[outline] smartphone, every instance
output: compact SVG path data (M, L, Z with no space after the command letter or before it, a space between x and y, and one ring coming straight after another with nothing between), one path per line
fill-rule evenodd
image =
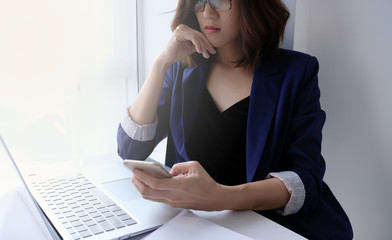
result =
M131 170L135 168L141 170L154 177L159 178L169 178L173 176L160 164L156 162L145 161L139 160L135 160L125 159L123 162L125 166L126 166Z

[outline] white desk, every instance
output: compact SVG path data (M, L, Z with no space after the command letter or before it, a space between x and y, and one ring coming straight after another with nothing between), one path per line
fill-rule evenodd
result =
M251 211L247 211L235 212L231 211L213 212L212 213L199 211L194 211L195 214L211 221L217 224L237 232L254 239L267 239L271 240L276 239L289 239L293 240L298 239L305 239L297 234L281 226L270 220ZM0 196L0 239L30 239L41 240L49 239L40 226L34 215L28 208L22 198L15 188L14 189ZM145 236L140 236L132 239L140 239Z
M32 239L39 240L50 239L49 235L45 234L46 230L39 222L40 216L34 212L34 207L27 204L18 190L18 186L22 186L20 180L16 175L14 168L8 162L0 161L0 239ZM286 239L295 240L304 238L274 222L252 211L246 211L236 212L232 211L212 212L194 211L195 214L212 222L219 225L237 232L254 239L267 239L271 240L278 239ZM140 239L145 236L139 236L132 239ZM100 159L94 158L95 163Z

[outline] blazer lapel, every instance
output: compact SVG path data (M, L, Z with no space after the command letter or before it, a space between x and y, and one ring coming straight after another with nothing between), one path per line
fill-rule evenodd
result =
M248 182L252 181L258 168L259 164L263 164L261 176L266 176L268 173L268 167L271 159L262 159L263 154L267 139L272 120L275 114L276 107L280 91L283 74L279 73L276 60L263 62L261 66L255 70L251 92L249 109L247 127L246 161L247 177Z
M182 96L177 96L182 99L181 110L182 115L180 119L176 124L179 124L176 126L171 126L181 131L177 132L177 137L173 137L178 141L176 145L181 147L177 151L182 155L183 159L190 160L188 155L186 151L185 144L188 138L196 117L200 104L202 92L205 85L206 80L209 69L208 61L204 61L197 67L184 68L182 83L181 86L182 87L181 92Z
M190 132L186 132L193 128L192 127L194 123L197 113L200 107L202 93L205 86L206 81L209 68L208 70L207 62L203 62L199 67L191 69L185 69L184 73L183 92L184 96L183 97L183 112L184 134L185 136L189 136Z

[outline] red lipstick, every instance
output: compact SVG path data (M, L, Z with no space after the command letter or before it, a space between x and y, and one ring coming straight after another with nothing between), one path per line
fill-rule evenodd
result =
M217 28L213 26L206 26L205 29L207 33L215 33L221 30L220 28Z

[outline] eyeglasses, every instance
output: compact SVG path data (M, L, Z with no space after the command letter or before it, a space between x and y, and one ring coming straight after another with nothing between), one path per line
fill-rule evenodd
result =
M197 12L203 12L205 9L205 3L207 3L208 2L212 8L213 9L216 11L221 12L230 10L232 7L232 0L197 0L194 6L194 11Z

